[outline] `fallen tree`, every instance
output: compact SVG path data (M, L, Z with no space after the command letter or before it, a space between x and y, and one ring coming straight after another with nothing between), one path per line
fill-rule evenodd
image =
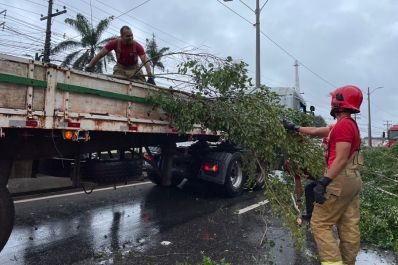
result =
M398 255L398 185L396 181L396 176L398 172L398 144L394 147L389 149L385 148L366 148L363 150L364 158L364 166L362 170L362 176L364 183L363 190L361 196L361 219L360 226L362 234L362 241L370 243L384 249L392 248Z
M299 173L306 170L315 176L321 176L324 168L323 152L319 141L295 134L287 134L282 124L282 118L287 118L302 125L313 126L315 122L314 116L291 110L286 110L279 102L279 97L267 87L254 88L249 77L245 62L234 62L230 57L225 60L206 57L192 57L179 66L179 73L185 75L189 78L191 94L188 98L174 97L172 93L160 93L151 97L151 101L155 106L163 109L170 117L175 127L181 132L186 132L192 129L194 124L200 124L204 127L216 131L222 131L225 135L225 140L241 146L245 151L245 161L244 166L249 174L248 187L253 186L258 173L265 175L265 192L272 205L273 212L283 217L284 223L292 232L298 246L302 245L304 228L296 225L299 207L292 201L291 196L294 189L293 180L290 176L284 175L280 178L272 177L271 172L281 163L281 159L289 159L292 174Z
M266 176L265 181L264 191L272 206L273 213L282 217L285 226L290 229L297 247L303 247L305 227L297 225L297 215L302 206L297 204L291 199L294 188L293 178L285 174L280 177L275 177L270 174L281 162L281 157L290 159L291 174L302 174L305 169L315 176L322 176L325 167L323 151L319 140L295 134L286 133L282 125L282 119L286 118L304 126L314 126L319 122L314 116L304 114L294 110L286 110L280 105L278 96L266 87L254 88L248 75L247 66L244 62L234 62L230 57L224 60L214 57L198 56L192 56L179 66L178 74L187 76L185 83L189 84L190 96L184 99L174 97L172 93L157 94L151 98L152 103L166 111L180 132L185 132L190 130L194 124L200 124L207 128L224 132L226 140L242 146L245 150L245 168L249 172L248 187L254 185L256 175L260 173ZM384 248L393 248L398 254L398 200L394 195L398 194L398 187L394 181L398 172L398 148L393 148L389 151L385 149L365 149L365 166L362 171L364 182L364 186L361 198L361 229L363 241ZM382 189L387 192L381 192L377 189Z

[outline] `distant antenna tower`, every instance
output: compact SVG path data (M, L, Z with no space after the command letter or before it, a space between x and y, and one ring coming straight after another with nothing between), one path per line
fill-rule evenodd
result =
M295 88L298 93L300 93L300 88L299 77L299 73L298 66L299 68L298 60L295 60L295 65L294 63L295 71Z
M3 31L5 26L5 21L7 10L4 10L0 12L0 15L4 13L4 21L0 23L0 27L2 27Z

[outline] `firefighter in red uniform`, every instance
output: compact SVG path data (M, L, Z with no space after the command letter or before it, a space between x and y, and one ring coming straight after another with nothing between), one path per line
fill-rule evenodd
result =
M138 57L145 66L148 78L147 82L155 85L154 78L151 69L150 63L143 47L136 41L134 39L132 31L128 26L123 26L120 30L120 38L114 39L110 41L102 48L98 54L94 56L90 63L86 65L86 71L92 71L97 62L111 51L114 50L117 58L117 62L113 70L113 75L123 78L131 79L135 79L145 81L145 78L141 69L142 68L138 63Z
M359 205L359 194L362 186L362 182L359 171L360 163L359 151L360 147L360 136L358 127L351 114L360 112L360 108L363 98L361 90L355 86L349 85L337 89L331 93L331 114L337 121L333 127L301 127L289 122L284 122L285 129L312 136L328 137L327 166L326 174L318 180L314 190L315 204L311 221L311 226L320 256L321 264L326 265L354 265L360 246L360 239L359 222L360 218ZM338 245L331 228L336 224L340 241Z

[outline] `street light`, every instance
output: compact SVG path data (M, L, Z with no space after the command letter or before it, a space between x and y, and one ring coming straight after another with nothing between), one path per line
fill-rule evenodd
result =
M247 5L246 3L241 0L238 0L256 14L256 24L255 22L256 29L256 84L255 84L257 89L261 86L260 75L260 14L263 8L268 1L268 0L264 3L262 7L260 9L260 5L259 0L256 0L256 9L254 10ZM232 0L222 0L225 2L230 2L234 0Z
M371 93L372 93L378 89L384 88L382 87L384 86L380 86L370 91L370 90L369 86L367 89L368 109L368 146L371 147L372 147L372 142L371 125L371 119L370 102L370 97Z

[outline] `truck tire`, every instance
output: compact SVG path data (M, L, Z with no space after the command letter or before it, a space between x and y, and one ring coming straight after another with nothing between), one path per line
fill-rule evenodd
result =
M14 204L12 199L8 190L5 186L0 186L0 251L3 249L7 242L11 233L12 229L13 229L15 212L14 211Z
M82 179L86 181L90 181L98 183L108 183L123 182L133 180L138 178L142 176L142 165L143 163L141 159L136 159L134 160L107 160L101 161L91 160L84 164L82 162L81 175Z
M149 180L155 184L159 186L162 186L162 179L160 175L158 174L156 170L152 169L148 169L147 174ZM184 179L184 178L185 177L174 174L172 176L171 186L174 187L178 186Z
M258 190L262 190L264 188L265 182L265 178L264 173L263 175L261 171L258 171L256 177L256 182L254 188L253 186L253 190L257 191Z
M43 159L38 161L38 172L46 175L60 177L70 177L71 168L71 164L73 161L73 159L67 159L59 158L61 159L55 158L51 158L53 159Z
M244 174L243 175L242 160L242 154L239 152L235 152L232 156L227 167L227 169L225 177L224 188L225 192L228 197L234 197L238 196L242 193L245 183L246 178Z
M264 188L266 176L265 173L263 173L259 165L256 164L256 180L255 184L253 188L253 190L257 191L258 190L262 190ZM268 163L267 165L266 164L267 168L269 167ZM265 171L267 171L266 169Z

